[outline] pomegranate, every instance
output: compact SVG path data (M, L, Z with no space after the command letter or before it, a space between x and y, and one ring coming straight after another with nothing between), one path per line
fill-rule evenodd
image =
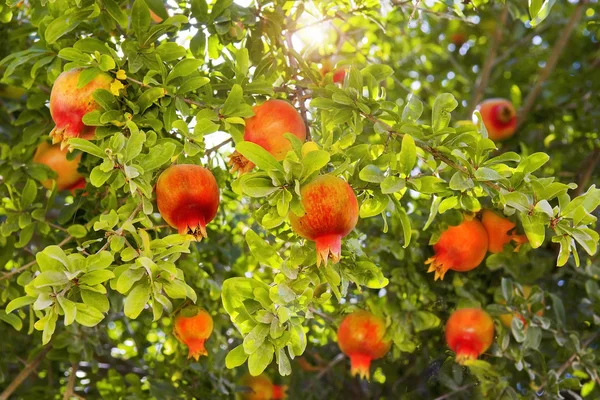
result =
M454 312L447 321L445 333L446 341L450 349L456 353L456 359L457 363L462 364L469 360L475 360L490 347L493 341L494 333L494 324L492 319L486 312L479 308L463 308Z
M438 241L433 245L435 255L427 260L425 264L430 264L428 272L435 272L434 279L443 279L448 270L463 272L471 270L477 267L481 263L485 256L488 248L488 237L485 229L479 220L475 219L465 219L459 226L452 226L442 233Z
M207 237L206 226L216 215L219 204L219 191L215 177L208 169L197 165L186 164L172 166L163 171L156 184L156 193L158 209L164 220L173 228L177 228L180 234L191 234L198 240Z
M209 313L196 306L190 306L181 310L175 319L173 333L178 340L189 348L188 358L193 358L197 361L199 357L208 355L205 345L205 341L209 338L213 330L213 320Z
M391 347L391 341L385 337L386 330L385 321L381 318L367 311L360 310L348 315L344 319L340 325L337 333L339 346L342 352L351 358L351 374L354 376L358 374L361 378L369 379L370 375L370 365L372 360L382 358L387 354Z
M304 215L298 216L290 211L289 216L292 229L300 236L316 243L317 257L317 267L323 261L326 265L330 256L335 264L341 258L341 240L353 230L358 220L358 203L353 190L349 184L340 178L330 175L324 175L316 178L301 188L302 201L305 211Z
M51 92L50 101L50 111L53 119L56 125L50 134L54 143L61 142L61 147L66 147L68 139L75 137L86 138L94 137L95 127L88 127L81 121L84 115L99 108L93 97L93 92L98 89L104 89L109 90L113 79L110 75L102 73L98 75L83 87L78 88L78 82L82 69L73 69L64 72L59 75L54 84Z
M306 140L306 126L301 116L295 108L289 103L284 100L274 100L269 100L264 103L253 108L254 116L246 120L244 135L244 140L254 143L262 147L270 153L279 161L283 160L288 152L293 149L289 140L283 136L286 132L295 136L302 141ZM229 163L232 167L232 172L240 171L241 175L250 171L256 166L237 151L231 155Z
M511 240L517 243L517 245L514 251L518 251L521 244L528 242L526 235L518 235L510 232L515 228L516 224L509 220L501 217L494 212L489 210L484 210L482 214L482 223L488 235L488 250L492 253L499 253L503 251L504 246L510 242Z
M346 69L342 67L338 68L334 68L333 63L329 60L325 60L322 64L321 70L320 71L322 76L325 77L328 73L333 71L333 82L336 83L342 84L344 80L346 73Z
M508 328L511 328L512 321L514 317L518 317L526 327L527 323L522 314L516 313L507 313L499 315L499 318L503 325ZM532 287L524 284L523 289L523 297L527 300L531 294ZM543 316L545 310L541 309L535 314L539 316ZM501 304L506 304L506 301L502 300L498 302ZM531 308L528 304L528 309L531 313Z
M77 171L81 157L81 153L71 160L67 159L68 152L67 149L61 150L59 145L52 145L46 142L42 142L37 148L33 158L33 163L44 164L57 173L56 183L58 191L67 190L74 190L78 188L85 187L85 179ZM40 183L46 188L51 190L53 179L48 179Z
M505 99L496 98L483 101L478 107L482 117L485 126L488 132L488 137L494 141L501 141L509 138L513 136L516 130L517 124L517 119L516 112L511 102Z
M256 377L245 375L241 380L241 385L249 388L251 390L241 394L242 399L247 400L267 400L286 399L286 394L287 386L283 385L274 385L269 377L263 374Z

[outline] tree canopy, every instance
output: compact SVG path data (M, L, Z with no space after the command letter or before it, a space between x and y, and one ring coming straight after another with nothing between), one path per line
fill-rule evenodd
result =
M0 332L3 337L0 370L0 398L206 399L248 396L248 376L268 376L275 385L286 385L289 399L459 399L600 398L600 267L597 261L600 139L600 9L597 0L443 0L314 0L310 1L256 0L0 0ZM345 317L365 309L382 321L389 352L371 364L369 380L351 376L349 359L339 350L337 331ZM445 325L455 309L483 308L494 321L493 343L464 363L447 342ZM191 315L194 305L210 314L214 327L205 345L208 355L190 359L176 317ZM160 175L184 164L203 166L188 187L184 178L165 178L164 203L157 202ZM483 222L484 260L468 268L464 257L474 257L478 237L454 229L468 221ZM218 209L213 214L194 205L210 191L211 175L218 186ZM277 108L259 110L274 99L287 101L299 119ZM328 196L347 181L349 201ZM510 236L493 251L491 229ZM322 242L321 222L342 243ZM248 131L262 119L270 121L251 140ZM511 134L499 141L497 124L509 127ZM286 133L273 139L279 124Z

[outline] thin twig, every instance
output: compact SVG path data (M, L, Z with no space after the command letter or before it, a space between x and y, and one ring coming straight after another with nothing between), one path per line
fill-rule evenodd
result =
M0 281L7 279L15 275L20 273L25 270L36 264L38 262L35 260L32 261L12 271L6 273L0 277ZM66 244L74 238L70 235L62 241L56 246L61 247Z
M535 104L536 100L542 89L542 86L554 69L569 40L574 29L581 17L585 6L588 2L588 0L580 0L569 20L567 24L560 33L557 41L553 47L544 67L540 73L534 86L526 98L522 107L518 112L517 125L517 129L524 123L525 119Z
M116 232L114 232L112 236L119 236L123 233L124 227L127 224L133 221L133 220L137 214L142 208L143 206L143 202L140 202L136 207L132 213ZM110 238L108 238L106 243L102 247L96 254L97 254L107 249L110 244Z
M0 395L0 400L8 400L12 394L27 378L38 366L50 350L52 346L48 345L43 349L42 349L38 355L19 373Z
M210 148L205 151L205 155L207 156L214 152L223 146L229 143L232 143L233 141L233 137L232 139L231 137L226 140Z
M408 24L410 24L412 20L413 20L419 5L421 0L417 0L415 4L412 12L409 18Z
M581 195L584 191L592 175L595 168L600 160L600 148L595 148L585 159L580 169L582 172L577 183L578 186L575 190L574 195L577 196Z
M492 42L484 63L481 73L471 104L469 114L472 114L476 107L479 103L483 96L487 87L499 46L502 40L503 33L507 21L508 13L508 4L503 8L498 25L497 26L494 33Z
M445 394L434 399L435 400L443 400L448 399L459 393L469 389L475 386L477 384L473 383L470 383L459 387L453 391L449 393Z
M571 366L575 359L579 357L579 353L575 351L569 358L557 371L556 374L557 379ZM600 335L600 331L598 331L589 338L582 343L580 349L583 351L588 346ZM548 382L546 379L537 390L538 394L544 389Z
M76 362L72 363L71 370L66 388L63 398L63 400L70 400L70 398L74 396L74 388L76 380L76 373L78 369L78 364L79 363Z
M447 157L438 150L419 140L415 140L415 144L422 149L433 156L436 159L443 162L452 168L463 173L472 179L474 178L468 169L456 163ZM362 113L363 116L370 120L374 124L378 123L391 135L397 136L401 138L404 137L404 133L397 132L388 124L374 116L370 114ZM498 192L502 190L501 186L489 181L483 181L482 184Z

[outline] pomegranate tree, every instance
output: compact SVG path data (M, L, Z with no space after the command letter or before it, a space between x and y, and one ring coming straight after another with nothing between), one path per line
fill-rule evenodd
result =
M315 242L317 253L317 266L324 262L326 266L330 256L334 264L341 258L341 240L353 230L358 220L358 203L352 187L342 179L331 175L324 175L318 177L301 188L302 204L306 213L300 216L290 212L289 217L292 228L297 234L304 238Z

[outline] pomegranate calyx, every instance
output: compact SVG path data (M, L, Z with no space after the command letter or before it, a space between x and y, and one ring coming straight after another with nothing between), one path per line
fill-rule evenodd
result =
M331 258L334 264L339 262L341 255L341 243L342 237L338 234L332 234L330 235L325 235L318 237L315 239L317 254L317 266L318 268L323 261L325 266L327 266L329 257Z
M350 355L351 365L351 375L354 376L358 375L362 379L370 380L370 366L372 359L369 355L364 354L360 353L355 353Z
M426 259L425 265L430 264L427 272L429 273L434 272L434 281L437 281L438 279L443 280L446 274L449 269L445 264L443 260L441 260L439 255L431 257L427 260Z
M242 175L252 171L256 165L250 161L236 150L230 157L230 159L227 164L232 167L231 173L239 172L240 175Z

